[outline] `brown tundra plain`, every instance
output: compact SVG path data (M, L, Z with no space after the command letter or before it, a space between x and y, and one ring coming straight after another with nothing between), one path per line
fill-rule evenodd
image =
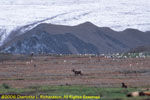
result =
M1 57L0 68L0 85L4 84L4 83L12 87L17 88L26 88L32 86L44 86L48 85L53 86L75 86L82 85L91 87L108 88L121 88L121 83L125 83L125 86L126 84L128 88L138 88L145 89L150 87L150 59L149 57L141 58L115 58L111 57L107 58L103 56L88 56L66 55L60 55L62 56L54 55L41 55L30 57L32 56L16 55L4 55ZM76 74L73 70L72 72L73 69L82 74Z

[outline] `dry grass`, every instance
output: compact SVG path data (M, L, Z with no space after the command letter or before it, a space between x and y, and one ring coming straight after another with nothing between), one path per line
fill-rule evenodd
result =
M74 85L86 85L90 86L107 87L120 87L121 85L120 83L124 82L130 87L148 87L150 83L150 76L149 78L150 72L150 58L139 58L117 59L95 57L92 57L90 60L89 57L63 56L57 56L59 57L53 56L34 56L36 57L32 58L32 62L30 62L30 59L24 60L5 60L2 62L0 62L0 84L6 83L10 85L11 86L19 88L26 87L34 85L63 85L67 83L67 84ZM75 76L73 72L71 71L73 68L77 70L81 70L83 72L83 76ZM34 64L36 64L36 67L34 67Z

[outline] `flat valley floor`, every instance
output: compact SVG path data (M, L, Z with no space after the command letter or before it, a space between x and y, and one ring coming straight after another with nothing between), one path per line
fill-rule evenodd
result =
M0 63L0 84L6 83L7 84L13 87L18 88L25 88L31 86L40 85L83 85L101 87L121 87L121 83L123 82L129 87L150 87L150 58L129 58L125 59L113 58L97 57L93 57L81 56L83 57L75 56L35 56L28 60L5 60L1 62ZM83 75L76 75L70 70L74 69L82 72Z

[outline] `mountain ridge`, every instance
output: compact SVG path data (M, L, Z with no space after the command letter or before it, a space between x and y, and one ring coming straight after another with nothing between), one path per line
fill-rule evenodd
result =
M108 27L99 27L95 25L90 22L86 22L75 26L57 25L50 24L44 23L38 25L32 29L18 36L17 35L14 37L4 45L1 47L1 51L3 52L7 52L14 53L14 51L8 50L8 48L15 48L20 50L16 50L18 51L23 51L26 49L22 47L21 46L17 48L12 45L20 41L23 43L25 43L22 41L28 41L23 39L25 38L23 37L32 37L32 35L36 35L39 36L35 33L39 33L39 34L44 32L47 37L55 37L56 41L55 40L54 44L59 45L59 43L55 42L60 40L60 38L56 38L55 35L57 35L62 38L65 39L64 35L65 36L68 36L65 34L70 34L72 39L76 39L73 41L68 39L66 44L66 40L62 40L61 42L65 45L65 48L70 48L67 50L71 53L69 54L88 53L93 53L97 54L102 53L110 53L121 52L125 52L129 50L138 46L141 46L150 45L150 39L149 41L150 33L149 31L145 32L140 31L135 29L127 29L123 31L115 31L111 29ZM39 40L35 41L39 43L44 42L42 41L49 43L47 42L52 42L53 39L45 41L44 38L41 40L40 41L42 42L38 42ZM27 54L31 52L37 52L35 48L34 50L29 49L31 50L26 50L28 51L24 54ZM49 48L49 52L42 52L45 53L54 53L59 54L64 52L51 52L52 48L51 51ZM82 41L81 45L90 45L90 46L82 48L82 47L78 41ZM51 47L50 45L48 46L47 44L47 47L42 47L46 49ZM11 38L12 34L8 37ZM17 29L16 31L14 34L17 33ZM31 40L29 43L32 42ZM94 51L95 49L95 52L91 52ZM18 49L20 48L22 48L22 49ZM78 45L80 46L75 46ZM37 48L38 49L41 47ZM52 47L55 48L57 47ZM75 51L77 52L72 52ZM17 52L20 53L22 52Z

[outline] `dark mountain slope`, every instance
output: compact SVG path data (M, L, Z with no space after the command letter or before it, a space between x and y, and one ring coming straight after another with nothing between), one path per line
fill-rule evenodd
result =
M98 49L93 45L89 43L86 43L70 33L60 34L51 34L44 32L38 32L40 33L33 34L30 36L25 36L23 39L19 40L12 45L6 49L5 48L5 52L13 53L26 54L30 53L31 52L35 52L37 54L47 53L60 54L65 54L80 53L84 54L87 53L94 54L98 54Z
M8 40L2 48L1 46L1 51L5 52L16 53L22 53L27 54L31 52L40 53L68 54L76 54L81 53L83 54L88 53L92 53L96 54L101 53L109 53L122 52L126 52L135 47L140 46L150 45L150 32L143 32L133 29L129 29L119 32L114 31L109 28L105 27L98 27L93 24L89 22L88 22L75 26L66 26L60 25L44 24L46 23L41 24L30 30L21 35L18 35L20 31L13 32L9 37L9 42Z
M135 53L148 52L150 53L150 46L141 46L134 48L129 51L129 53Z

